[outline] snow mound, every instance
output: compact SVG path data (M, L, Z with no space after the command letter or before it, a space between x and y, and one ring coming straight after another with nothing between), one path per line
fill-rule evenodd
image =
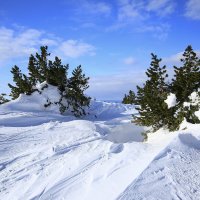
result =
M70 119L76 119L70 111L66 111L63 116L60 114L59 105L58 103L61 97L60 92L55 86L50 85L45 82L37 85L35 89L38 90L30 95L21 94L16 100L13 100L0 106L0 125L11 126L13 125L18 126L23 126L38 125L47 122L51 120L53 121L58 118L62 121L66 119L67 121ZM86 113L90 114L87 116L83 116L82 119L95 120L107 120L119 118L130 115L136 112L134 106L130 105L126 105L119 103L110 103L101 101L91 100L89 108L85 107Z
M90 106L87 110L90 114L80 119L70 116L61 115L55 102L60 98L58 90L52 86L45 88L38 86L40 93L36 92L29 96L22 95L16 100L0 106L0 193L1 199L10 199L14 200L29 199L38 199L45 200L49 199L98 200L106 199L113 200L119 197L119 199L150 199L148 200L161 199L165 200L172 199L198 199L200 195L200 175L199 171L200 155L200 142L199 125L192 125L184 121L181 126L188 129L170 134L167 130L160 130L156 133L149 134L148 142L143 143L141 133L146 129L143 127L139 127L131 123L132 115L136 113L134 106L117 103L110 103L92 100ZM51 106L46 108L42 105L52 102Z
M107 136L106 138L110 141L115 143L119 143L134 142L132 141L138 142L142 142L144 138L142 138L144 137L140 134L145 131L144 127L138 126L135 125L135 124L127 123L129 124L124 124L115 126L110 132Z
M160 199L165 200L176 199L195 200L199 199L200 195L200 173L199 169L200 161L200 138L196 137L190 133L180 133L175 140L164 149L151 163L145 171L122 193L118 199L125 200L133 200L146 199L151 200Z
M43 84L38 84L35 89L39 90L34 92L30 95L20 94L20 96L16 99L9 102L0 106L0 112L1 110L12 111L20 111L33 112L38 111L36 112L46 111L58 113L60 112L59 110L59 106L55 104L55 102L59 102L60 96L61 98L60 93L57 87L47 84L46 83L46 82L41 83ZM46 107L43 105L48 104L51 103L51 105L47 107Z
M99 101L92 100L89 108L88 111L93 118L97 120L104 120L113 119L118 117L122 117L125 115L130 115L136 113L135 107L132 105L127 105L120 103L109 102Z

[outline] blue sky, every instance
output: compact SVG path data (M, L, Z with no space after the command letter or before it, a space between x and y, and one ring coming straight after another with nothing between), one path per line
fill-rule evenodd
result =
M200 55L200 0L112 0L108 1L98 0L48 0L38 1L20 0L16 1L10 0L0 1L0 72L1 76L0 83L0 92L5 92L10 93L6 83L13 81L10 70L13 65L18 65L25 74L27 71L27 64L29 55L36 52L41 45L48 45L53 58L56 54L63 59L63 63L68 63L71 70L81 63L86 75L91 77L90 82L89 95L98 99L104 99L117 100L122 99L123 95L130 89L135 89L136 84L141 84L145 79L145 71L149 67L150 59L150 53L153 52L163 59L163 64L167 64L170 74L174 64L177 65L181 55L188 44L192 45L194 50Z

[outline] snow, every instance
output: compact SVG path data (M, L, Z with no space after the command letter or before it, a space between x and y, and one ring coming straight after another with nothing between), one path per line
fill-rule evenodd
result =
M192 105L193 106L197 105L200 99L198 92L192 92L190 96L189 97L190 102L184 102L184 106L186 107L190 107Z
M160 199L164 200L177 199L195 200L200 199L200 174L199 170L200 162L200 142L199 125L192 125L193 129L188 130L180 132L176 138L162 151L158 154L150 164L142 173L139 177L131 183L124 192L120 195L118 199L123 200L129 200L146 199L151 200Z
M48 100L53 102L58 100L52 96L57 92L55 87L51 86L43 90L41 94L37 92L30 96L22 95L16 100L0 106L0 199L4 200L11 199L13 200L30 199L50 200L48 199L98 200L107 199L111 200L118 199L189 199L198 199L200 195L200 174L199 170L200 162L200 140L199 125L192 125L183 121L180 129L188 129L170 133L166 130L162 129L154 133L150 133L148 141L144 143L142 134L147 128L137 126L131 122L132 114L136 113L134 106L117 103L111 103L93 100L88 111L91 115L78 119L70 115L64 116L59 114L57 105L53 105L48 108L43 108L44 103Z
M20 96L15 100L9 102L1 106L1 110L20 111L26 111L31 112L31 111L35 112L36 111L40 112L43 111L48 112L46 111L60 113L59 111L59 107L53 102L59 102L60 96L59 89L58 91L57 87L47 84L46 83L46 82L41 83L43 84L37 85L35 89L38 89L38 91L35 91L32 95L28 96L24 94L20 94ZM45 104L50 103L50 102L53 104L47 107L44 107ZM45 86L46 84L46 88Z
M166 98L165 102L168 106L168 108L174 107L177 103L176 100L176 95L172 93L171 93L167 96L167 100Z

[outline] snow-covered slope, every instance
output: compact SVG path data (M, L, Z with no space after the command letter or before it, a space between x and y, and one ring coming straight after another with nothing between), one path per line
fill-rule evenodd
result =
M196 200L200 199L200 173L199 169L200 165L200 142L199 125L191 125L190 130L183 131L162 151L155 158L143 173L122 193L118 199L123 200L137 200L141 199L156 200L154 199L171 200L171 199L178 200L182 199L185 200Z
M124 199L160 199L156 192L158 186L160 194L166 194L166 199L176 199L175 192L181 197L186 193L185 199L195 199L199 194L199 173L196 167L200 166L199 161L199 126L194 126L190 127L189 132L184 131L172 133L162 130L150 136L148 142L144 143L141 134L145 128L137 126L131 123L131 114L136 112L133 106L116 103L110 103L98 101L93 101L89 109L90 115L78 120L72 116L64 116L59 114L56 107L41 110L42 102L35 97L31 97L21 96L20 98L4 105L0 107L0 199L4 200L49 199L97 200L108 199L110 200L119 198ZM181 187L183 187L181 191L177 190ZM185 193L181 193L183 189Z

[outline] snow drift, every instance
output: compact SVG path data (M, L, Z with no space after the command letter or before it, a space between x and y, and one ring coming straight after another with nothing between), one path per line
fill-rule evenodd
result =
M118 199L123 200L129 200L146 199L150 200L159 199L165 200L176 199L197 200L200 196L200 175L199 171L200 161L200 139L198 131L199 126L197 130L197 137L193 135L194 133L187 132L181 133L175 138L173 142L169 145L158 155L135 181L122 193Z
M48 109L43 107L44 103L49 99L49 101L58 101L53 97L57 91L50 87L42 92L42 96L38 97L39 93L35 93L30 96L22 95L16 100L0 106L0 193L1 199L10 199L14 200L29 199L67 199L80 200L125 199L196 199L199 197L200 175L199 171L200 143L199 125L193 125L186 123L182 124L182 128L188 127L187 130L171 133L165 130L159 130L158 132L150 134L148 142L143 143L141 133L146 129L143 127L139 127L131 123L132 115L135 111L134 106L117 103L110 103L98 101L92 101L89 110L90 115L77 119L72 116L59 115L57 105L52 104Z

